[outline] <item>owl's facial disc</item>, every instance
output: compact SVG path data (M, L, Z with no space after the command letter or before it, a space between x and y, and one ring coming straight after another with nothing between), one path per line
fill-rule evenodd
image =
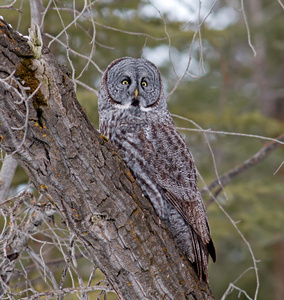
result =
M113 65L108 71L107 82L108 91L110 96L109 100L114 103L117 108L126 109L133 107L136 107L144 111L152 110L159 103L161 90L160 75L156 67L146 60L131 58L126 58Z

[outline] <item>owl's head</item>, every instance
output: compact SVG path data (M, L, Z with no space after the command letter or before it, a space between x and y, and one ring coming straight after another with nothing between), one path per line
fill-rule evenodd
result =
M117 109L130 109L135 107L143 111L151 111L159 106L160 102L164 100L162 82L160 72L154 64L144 59L139 58L139 59L127 57L120 58L112 62L107 68L102 78L99 95L99 106L110 107L114 107ZM100 103L102 101L108 103Z

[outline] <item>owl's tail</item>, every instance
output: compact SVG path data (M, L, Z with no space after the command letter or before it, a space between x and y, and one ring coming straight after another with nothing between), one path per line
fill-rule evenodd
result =
M181 250L185 253L187 257L191 262L196 270L197 274L200 279L208 282L208 263L209 253L215 263L216 259L215 248L209 234L208 235L209 243L202 240L200 235L195 232L192 226L187 223L184 219L172 205L169 202L166 212L167 212L166 217L162 220L165 224L170 230L172 234L175 241ZM208 224L207 223L208 228L207 228L210 233Z
M208 267L209 253L214 263L216 260L216 256L214 244L213 245L212 239L206 244L204 244L199 236L195 232L190 225L189 227L188 225L192 243L193 255L195 257L192 257L192 253L190 253L189 257L188 257L193 264L197 272L197 274L200 280L203 280L207 282L209 281L208 276Z

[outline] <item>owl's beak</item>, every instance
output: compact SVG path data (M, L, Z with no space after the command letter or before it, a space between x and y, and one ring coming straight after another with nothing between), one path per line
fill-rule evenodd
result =
M138 95L138 89L135 89L134 95L135 97L135 101L137 99Z

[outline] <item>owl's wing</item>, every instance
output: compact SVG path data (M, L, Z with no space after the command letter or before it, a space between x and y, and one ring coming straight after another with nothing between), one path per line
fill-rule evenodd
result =
M171 175L172 186L169 186L165 180L158 179L157 183L161 188L161 192L163 196L179 213L189 225L189 232L191 237L193 253L195 258L194 261L196 265L198 275L202 280L203 273L208 282L208 273L207 269L208 261L208 253L211 256L213 261L216 262L216 254L214 245L210 235L210 231L205 209L201 195L195 181L194 187L195 191L193 192L188 190L187 185L181 185L176 190L176 185ZM185 195L190 195L189 197L185 197Z
M156 134L150 138L145 136L142 139L144 144L152 153L150 161L154 175L156 183L160 188L161 193L166 200L175 208L193 230L192 234L196 234L202 243L207 249L214 261L216 260L215 249L210 235L210 231L205 209L201 195L197 185L196 172L194 162L191 154L184 140L177 131L175 127L170 124L159 124L158 129L155 125Z
M207 219L205 210L201 209L199 204L193 203L197 200L189 201L181 201L180 198L176 197L171 191L163 189L164 190L163 195L168 202L177 210L191 227L193 231L192 234L196 233L201 240L201 241L207 248L208 252L212 258L215 263L216 257L215 248L212 239L211 240L209 225ZM199 244L198 238L195 244ZM203 207L203 202L202 205Z

